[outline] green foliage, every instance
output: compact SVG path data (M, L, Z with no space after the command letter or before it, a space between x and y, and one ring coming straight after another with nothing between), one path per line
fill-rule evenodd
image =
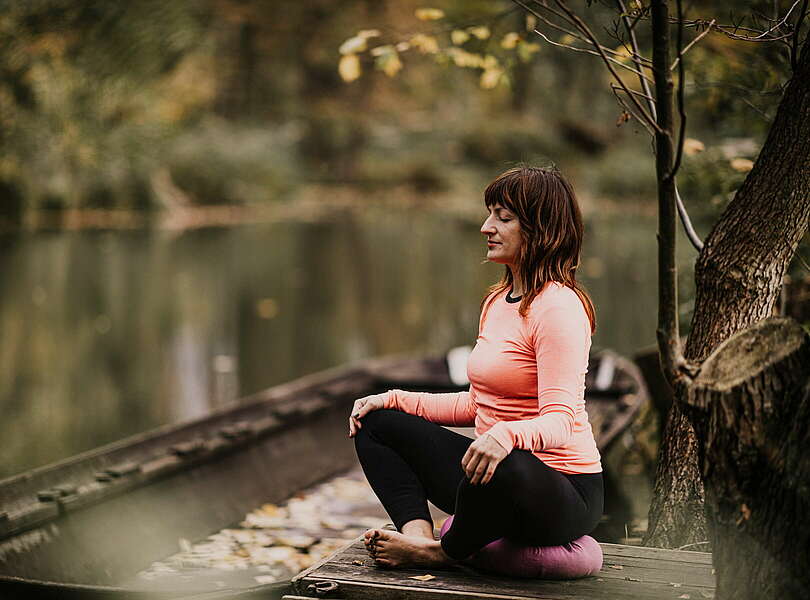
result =
M106 0L40 0L0 4L0 215L16 221L25 210L40 207L140 207L165 204L154 184L166 176L190 203L263 201L283 195L297 181L352 183L365 186L407 184L424 191L444 189L450 179L439 164L489 173L498 166L523 161L571 163L593 196L650 197L649 148L643 135L627 138L639 125L632 121L615 130L618 108L598 58L550 45L531 31L536 23L511 1L447 0L428 6L417 0L372 2L315 0L279 6L256 0L110 2ZM790 69L783 46L738 42L713 32L691 49L686 59L688 132L710 147L704 155L686 158L680 177L685 199L712 212L735 189L743 175L712 154L728 138L750 138L760 144ZM608 44L613 45L606 33L616 15L613 3L597 3L577 11ZM689 17L727 19L714 6L698 3L689 7ZM643 52L649 53L649 30L643 22L638 33ZM728 7L737 16L753 12L748 4L735 1ZM757 2L755 8L767 14L770 3ZM563 32L553 32L552 40L564 41Z

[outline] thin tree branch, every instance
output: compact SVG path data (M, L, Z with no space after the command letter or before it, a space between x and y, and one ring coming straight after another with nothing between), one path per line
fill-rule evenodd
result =
M585 53L599 57L601 56L598 52L585 48L580 48L551 40L551 39L538 29L534 29L533 32L538 35L548 43L554 46L568 49L577 52ZM649 81L651 81L649 77L627 65L607 56L607 60Z
M683 19L682 6L682 0L676 0L678 19L676 42L677 57L676 61L678 65L679 76L677 97L680 120L678 137L675 160L669 175L674 181L682 160L686 123L685 101L684 97L685 77L684 63L682 49L682 43L683 27L681 23Z
M761 38L773 31L777 29L786 23L790 15L794 9L802 0L795 0L795 1L782 19L780 20L772 27L754 38L755 39Z
M636 96L643 99L648 102L653 100L651 97L640 91L629 88L630 93ZM616 90L627 91L622 88L614 83L612 81L610 84L612 89Z
M800 30L807 13L807 8L808 0L804 0L795 24L793 32L793 39L792 39L790 56L791 60L791 66L793 71L797 70L798 60L798 47Z
M640 55L640 51L634 29L635 24L638 20L631 24L627 15L627 11L623 0L616 0L621 14L621 19L624 24L629 36L632 50L632 57L639 71L643 69L637 60ZM657 118L653 95L649 85L649 79L639 77L640 84L648 101L648 108L653 119Z
M512 0L517 4L536 17L550 27L586 44L593 45L591 41L574 31L569 30L550 20L540 13L531 8L520 0ZM573 51L585 53L601 57L600 53L587 48L580 48L552 40L538 29L534 29L533 32L539 35L547 42L552 45L569 49ZM641 71L638 71L620 61L612 58L607 58L612 62L618 66L627 70L635 74L640 77L645 77L650 81L649 77ZM602 50L606 53L624 59L625 56L616 51L600 45ZM544 4L540 4L543 8L571 23L564 15L560 16L559 13ZM640 61L647 63L649 68L650 61L639 56Z
M699 252L703 249L704 245L703 241L699 237L692 224L683 202L676 184L675 189L675 193L676 207L686 235L693 247Z
M652 129L649 124L637 115L634 111L633 107L627 104L627 103L623 97L619 95L619 91L623 91L621 87L611 83L611 89L613 92L622 108L639 122L653 138L655 135L655 130Z
M555 0L555 4L576 24L578 29L589 39L594 48L599 52L611 74L619 85L625 90L629 98L636 110L653 128L656 132L660 130L658 123L651 116L628 89L624 81L620 78L607 57L603 51L601 46L595 38L589 27L560 0Z
M707 29L702 32L691 41L679 54L679 55L673 63L670 68L672 71L679 62L681 57L698 42L704 37L710 33L716 21L713 19L708 25Z

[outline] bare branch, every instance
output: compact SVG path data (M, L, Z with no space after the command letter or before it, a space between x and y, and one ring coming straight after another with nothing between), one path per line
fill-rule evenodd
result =
M708 25L706 29L697 36L680 52L678 56L673 63L670 68L671 71L676 67L680 60L681 55L682 56L698 42L704 37L710 33L712 29L716 22L717 21L713 19Z
M642 92L629 88L626 90L615 84L611 82L610 84L612 89L616 90L620 90L626 93L628 91L634 95L643 99L646 101L652 101L653 98Z
M512 0L517 4L536 17L550 27L586 44L593 45L591 41L578 33L551 21L543 15L528 6L520 0ZM581 48L558 42L553 41L537 29L532 30L539 35L550 44L555 46L567 48L574 51L590 54L596 56L601 56L598 52L585 48ZM610 59L614 64L641 76L648 77L644 74L639 72L618 60ZM600 46L605 53L625 59L625 56L605 46ZM559 13L544 4L539 4L554 15L559 16ZM639 60L649 66L651 63L648 59L638 56ZM563 14L560 18L570 22Z
M639 122L651 136L655 137L655 132L646 121L641 118L634 112L634 108L628 104L624 98L618 92L625 92L621 87L611 83L611 88L618 102L624 110Z
M676 183L675 190L675 194L676 206L682 223L684 228L684 232L694 248L699 252L703 249L704 244L695 230L680 195Z
M798 60L798 52L799 36L802 25L807 13L807 8L808 0L804 0L795 24L794 26L790 52L791 66L793 71L797 70Z
M680 167L683 153L683 148L685 137L686 120L684 91L685 83L685 75L682 44L683 28L682 23L683 19L682 0L676 0L678 23L676 39L677 62L678 66L679 75L677 97L680 122L675 161L669 174L670 178L674 179Z
M782 19L777 22L774 26L759 35L754 37L753 39L761 38L772 32L779 28L786 23L790 15L799 3L799 2L803 0L795 0L795 1ZM747 41L753 41L752 39Z
M571 50L577 52L589 54L596 56L601 56L598 52L585 48L580 48L554 41L537 29L534 29L533 31L551 45ZM623 68L649 81L651 80L647 75L632 68L627 65L609 57L608 56L607 60L614 63Z
M574 22L579 30L587 37L603 59L609 71L619 85L625 90L637 113L652 126L655 131L659 131L660 127L656 121L637 100L627 87L623 80L619 77L605 53L588 26L575 14L570 11L570 10L562 0L555 0L556 5Z

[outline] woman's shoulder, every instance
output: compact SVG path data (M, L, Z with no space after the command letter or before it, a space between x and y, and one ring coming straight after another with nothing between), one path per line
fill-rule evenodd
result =
M574 317L587 317L582 301L578 295L572 288L558 282L552 281L546 284L543 289L532 301L530 306L529 315L535 318L541 318L550 312L559 314L564 313Z

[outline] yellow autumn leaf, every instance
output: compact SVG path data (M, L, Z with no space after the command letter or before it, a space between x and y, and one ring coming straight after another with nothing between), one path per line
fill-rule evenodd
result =
M422 54L434 54L439 51L439 47L435 37L419 33L410 39L410 44L418 49Z
M392 45L388 44L389 45L383 45L372 48L370 52L372 56L378 57L395 51L395 49Z
M354 54L358 52L362 52L366 50L367 45L367 41L365 37L355 36L344 41L339 48L339 53L342 55Z
M497 67L485 69L481 75L480 80L480 87L484 89L492 89L497 86L500 81L503 74L503 70Z
M358 32L356 37L367 39L373 37L379 37L381 34L379 30L375 29L369 30L362 30Z
M484 26L478 26L474 27L469 27L467 30L470 34L480 40L484 40L490 38L490 31L488 27Z
M403 41L396 44L395 49L399 52L403 52L409 50L411 46L409 42L405 41Z
M451 33L451 40L454 45L461 45L465 43L471 36L465 31L461 30L453 30Z
M486 55L482 61L481 66L485 69L493 69L498 67L498 62L495 56L491 55Z
M535 31L537 24L537 19L535 15L526 13L526 31Z
M521 42L517 48L517 52L520 59L524 62L528 62L531 58L532 54L540 50L540 45L536 43Z
M505 49L514 49L517 45L520 39L520 35L514 32L510 32L505 34L501 41L500 45Z
M356 54L347 54L340 59L339 66L339 73L342 79L347 82L353 81L359 78L361 74L360 62Z
M464 68L476 68L483 67L484 58L479 55L468 52L460 48L452 47L446 51L456 66Z
M747 172L752 170L754 164L751 160L743 158L735 158L730 161L730 165L733 170L740 172Z
M683 145L683 151L686 155L691 156L695 155L705 150L705 145L699 140L692 138L685 138Z
M569 45L575 42L576 40L577 39L573 36L569 34L565 34L559 39L559 43L562 44Z
M402 63L396 50L391 46L386 46L387 51L379 53L379 54L375 60L376 67L384 72L390 77L394 77L402 68Z
M420 8L415 10L415 15L417 19L425 21L432 20L437 20L442 18L446 15L444 13L441 9L431 8Z

